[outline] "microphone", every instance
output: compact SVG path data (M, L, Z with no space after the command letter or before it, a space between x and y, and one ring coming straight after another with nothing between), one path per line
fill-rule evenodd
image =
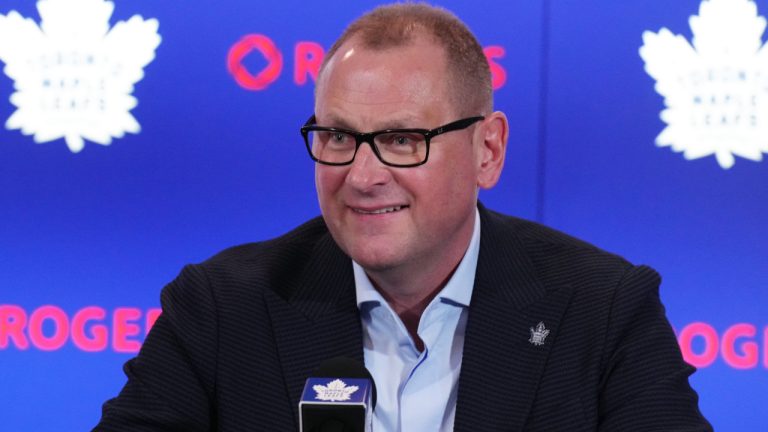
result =
M371 432L372 415L376 402L376 393L375 384L370 373L361 362L344 357L336 357L322 363L307 380L299 405L300 432Z

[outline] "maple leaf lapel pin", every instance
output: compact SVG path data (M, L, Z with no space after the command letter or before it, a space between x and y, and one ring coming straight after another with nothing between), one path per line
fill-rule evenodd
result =
M544 345L546 339L550 332L550 330L546 328L543 322L539 322L535 328L530 326L530 333L531 335L528 341L532 344L536 346L540 346Z

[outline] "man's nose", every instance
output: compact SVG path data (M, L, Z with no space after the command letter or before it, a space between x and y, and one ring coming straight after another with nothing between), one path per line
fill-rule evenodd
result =
M389 180L391 174L387 166L380 161L374 152L372 145L366 141L359 146L346 178L347 183L359 190L365 191L374 186L384 184Z

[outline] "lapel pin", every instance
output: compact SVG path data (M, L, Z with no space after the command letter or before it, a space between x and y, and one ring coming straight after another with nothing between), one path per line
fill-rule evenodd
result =
M532 344L538 346L544 345L546 338L550 332L545 326L543 322L539 322L536 327L530 327L530 331L531 335L530 339L528 341Z

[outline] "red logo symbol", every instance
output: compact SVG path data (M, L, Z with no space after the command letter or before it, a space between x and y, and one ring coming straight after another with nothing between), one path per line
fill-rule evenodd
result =
M227 58L227 69L241 87L253 91L260 91L266 89L280 77L284 66L283 53L268 36L260 34L250 34L243 37L230 48ZM310 41L300 41L294 45L293 66L293 80L295 84L301 86L306 84L309 78L315 82L326 50L318 43ZM494 90L503 87L507 79L506 70L496 60L504 57L505 49L501 46L489 46L483 49L492 74L492 83ZM247 57L252 55L261 55L267 63L258 73L248 69L244 63Z

